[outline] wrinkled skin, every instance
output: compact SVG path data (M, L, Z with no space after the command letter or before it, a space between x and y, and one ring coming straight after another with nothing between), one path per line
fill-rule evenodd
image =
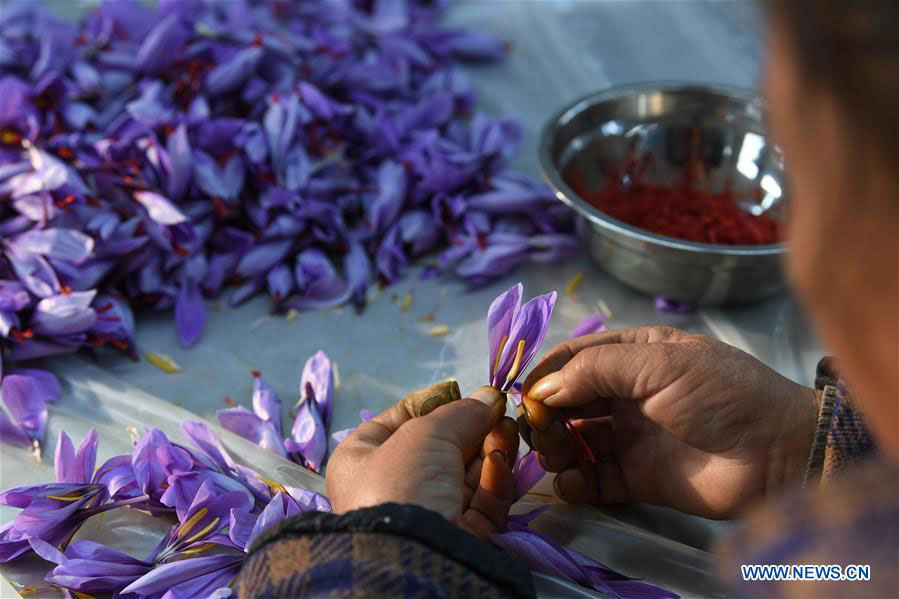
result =
M530 374L523 388L529 397L560 411L571 420L599 460L595 465L580 466L567 432L557 420L547 432L532 431L531 439L546 469L559 473L555 483L557 492L567 501L593 504L635 501L670 506L682 511L715 518L732 516L749 500L801 476L811 444L816 408L815 392L783 378L747 354L713 339L666 327L651 327L597 333L567 341L553 348Z
M476 391L468 398L447 404L424 416L411 418L401 402L361 425L337 447L329 462L326 475L327 491L336 514L384 503L414 504L438 512L450 521L481 537L505 530L508 511L514 499L514 479L511 468L518 448L517 426L507 418L503 418L505 399L493 389L484 387Z

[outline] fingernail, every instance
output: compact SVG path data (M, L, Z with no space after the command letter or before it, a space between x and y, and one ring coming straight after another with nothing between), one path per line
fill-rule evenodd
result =
M515 466L510 455L503 451L496 449L491 454L494 459L499 459L504 463L511 469Z
M489 386L482 386L469 395L470 398L475 399L488 406L492 407L498 402L504 400L503 396L494 388Z
M525 397L522 402L526 415L528 421L533 428L541 432L545 432L549 430L552 425L554 419L554 415L551 409L536 401L532 400L528 397Z
M554 491L558 497L564 500L565 499L564 495L561 490L560 485L560 478L561 474L557 474L553 479L553 487Z
M563 373L560 371L556 371L542 378L536 383L531 388L528 392L527 397L535 401L542 402L562 389L563 381Z

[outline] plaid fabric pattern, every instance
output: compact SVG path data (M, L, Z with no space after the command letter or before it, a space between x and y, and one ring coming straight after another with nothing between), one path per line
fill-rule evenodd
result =
M854 599L899 597L899 487L899 468L893 464L869 462L856 465L813 493L794 493L771 502L751 515L718 549L721 578L730 586L730 596L742 598L781 598ZM813 582L809 581L777 582L742 581L741 564L804 564L871 565L871 580L866 582Z
M376 533L348 532L286 538L269 543L251 556L242 568L237 596L241 599L360 598L383 599L433 599L463 597L498 599L508 596L461 564L415 541L401 537Z
M827 393L833 401L832 409L821 409L818 426L827 432L826 437L816 438L810 457L810 469L821 471L821 483L772 501L751 515L718 549L722 579L730 585L734 597L770 598L899 598L899 468L895 464L875 461L875 448L868 433L864 417L856 408L832 358L825 358L818 364L816 388ZM739 565L765 565L767 564L871 565L871 580L866 582L819 582L803 581L783 582L743 581Z
M829 419L829 423L819 421L819 426L824 426L829 429L825 447L819 447L819 441L812 450L810 461L823 458L821 480L824 485L840 472L845 470L852 465L871 457L875 449L870 436L864 416L856 407L845 383L841 378L836 360L831 357L825 357L818 363L815 383L818 390L833 388L837 390L832 409L821 415Z

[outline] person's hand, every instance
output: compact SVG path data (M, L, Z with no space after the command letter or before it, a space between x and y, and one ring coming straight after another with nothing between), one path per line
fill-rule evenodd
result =
M412 419L401 402L360 426L337 447L328 464L326 482L329 497L336 514L385 503L415 504L437 512L449 520L480 536L504 530L509 509L514 500L514 480L511 469L518 450L517 424L504 416L505 400L495 389L483 387L467 398L444 405L424 416Z
M532 430L531 440L545 468L557 473L555 490L565 501L596 504L636 501L668 506L689 513L716 518L732 516L750 500L769 490L801 479L809 455L817 414L816 392L784 378L744 352L716 340L663 326L596 333L564 342L550 351L528 376L523 386L532 427L538 424L546 431ZM559 419L546 426L545 405L570 419L597 457L596 464L581 466L569 435Z

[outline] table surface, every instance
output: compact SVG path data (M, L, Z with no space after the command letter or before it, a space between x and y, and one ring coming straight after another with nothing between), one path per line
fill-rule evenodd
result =
M639 295L610 278L585 257L562 265L525 267L486 287L473 289L450 279L419 281L416 266L396 285L374 293L362 315L348 308L301 314L293 320L270 316L269 300L261 297L235 309L210 301L205 334L197 346L187 351L178 346L172 314L148 314L138 318L137 339L141 351L167 353L183 368L178 374L165 374L143 359L136 362L114 354L65 356L39 364L56 372L63 383L63 399L51 409L44 460L36 465L23 450L4 445L0 462L0 488L53 480L52 457L58 430L66 430L77 442L92 425L101 432L100 459L130 450L126 427L157 426L176 439L180 422L191 419L215 420L215 411L228 407L225 396L249 407L253 370L260 370L284 401L284 417L298 395L299 376L306 358L321 348L339 365L340 385L335 397L332 431L357 425L359 409L382 410L409 391L449 377L457 378L464 393L487 381L485 312L494 296L520 280L528 297L554 289L561 293L543 349L565 339L573 327L602 301L612 310L612 327L628 327L662 323L713 336L746 350L789 378L809 384L821 349L796 302L785 294L753 306L676 315L656 312L650 298ZM499 1L457 2L446 17L450 24L493 31L513 42L513 50L504 63L470 68L468 72L480 94L479 107L489 114L519 114L525 125L525 143L515 165L536 176L535 146L543 121L563 103L602 87L649 80L679 80L756 87L762 46L759 18L750 3L678 2ZM537 527L613 566L689 596L719 596L706 550L723 525L644 505L600 511L557 504L537 521ZM270 478L320 488L321 480L227 433L226 446ZM150 543L158 532L136 515L119 513L80 532L80 536L107 535L118 549ZM20 582L44 566L29 562L3 568L4 577ZM579 272L584 278L574 297L565 294L566 283ZM551 580L538 581L546 596L562 593ZM435 325L447 325L450 333L436 338L426 333ZM17 511L2 507L0 519L7 522ZM523 499L523 504L553 500L539 495ZM14 596L8 582L2 583L0 597ZM408 293L413 299L406 311L398 300ZM425 323L419 318L433 315L434 321ZM547 491L547 479L537 489Z

